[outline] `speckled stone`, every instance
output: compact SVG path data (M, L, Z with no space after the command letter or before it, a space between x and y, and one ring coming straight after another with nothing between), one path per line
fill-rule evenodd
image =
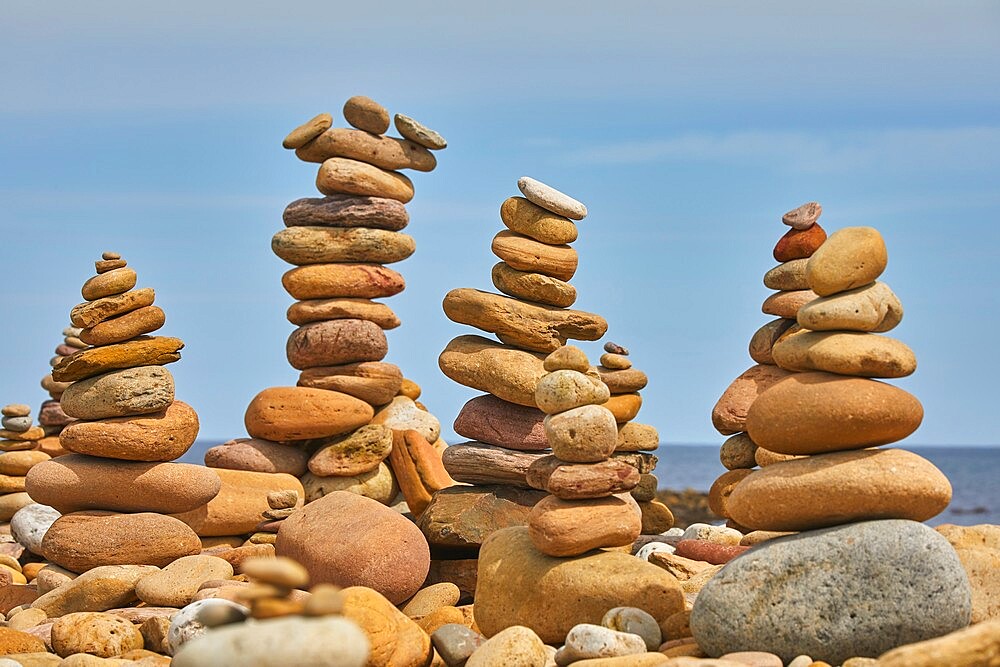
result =
M967 626L971 616L971 590L957 555L946 539L925 525L903 520L880 520L846 525L768 541L729 563L702 588L694 604L689 625L701 649L713 657L736 651L758 650L774 653L787 662L804 653L835 665L855 656L875 657L891 648L939 636Z

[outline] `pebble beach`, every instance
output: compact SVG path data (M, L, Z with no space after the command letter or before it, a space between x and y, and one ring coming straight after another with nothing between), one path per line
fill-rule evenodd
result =
M0 434L0 667L73 666L588 667L1000 667L1000 524L949 523L955 480L906 442L925 419L922 402L896 382L918 371L917 354L892 332L904 319L904 302L882 278L891 257L904 263L875 226L842 226L824 217L821 202L776 202L768 238L774 267L757 277L768 290L757 331L746 331L746 368L734 368L703 417L719 434L718 446L684 454L712 461L711 479L664 478L671 456L668 436L645 422L644 389L660 380L644 371L662 350L631 348L626 328L578 307L574 278L607 262L573 247L591 223L584 193L566 193L530 175L512 181L481 241L498 260L481 268L493 289L454 286L439 303L453 336L435 355L441 375L468 395L457 414L432 414L404 359L393 355L385 332L406 327L391 306L408 284L399 263L422 250L406 228L426 224L407 208L447 153L446 131L358 95L292 129L281 143L288 156L317 170L298 198L276 213L270 249L288 268L274 277L294 303L272 307L288 324L286 385L255 387L243 414L244 431L219 444L201 447L199 406L183 401L184 332L171 330L169 310L135 264L113 248L94 248L93 273L77 275L82 302L69 309L46 373L40 359L44 403L5 403ZM588 357L583 342L602 350Z

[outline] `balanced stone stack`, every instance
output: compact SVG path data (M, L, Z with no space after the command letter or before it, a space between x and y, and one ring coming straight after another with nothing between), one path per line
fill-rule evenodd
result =
M73 419L62 410L60 400L62 395L69 383L55 382L50 372L41 381L42 388L49 393L50 399L43 402L38 412L38 424L44 428L45 436L41 442L42 449L53 456L66 452L58 445L58 435ZM54 367L64 358L88 346L79 338L82 328L71 325L63 330L63 341L55 348L55 355L50 360L50 366Z
M529 177L517 181L523 197L512 197L503 202L499 214L507 229L496 234L491 247L501 261L492 268L492 279L500 294L464 288L452 290L444 297L444 311L450 319L496 335L497 340L477 335L462 335L451 341L439 357L439 367L450 379L486 393L465 403L454 423L455 432L471 441L451 446L443 453L444 465L453 479L475 486L459 486L437 493L420 522L436 559L435 567L458 570L441 578L457 583L465 591L474 584L475 558L487 534L511 525L526 525L531 508L545 493L532 489L526 475L529 465L549 453L543 425L544 413L536 406L534 390L542 375L545 355L563 346L567 339L597 340L606 332L607 324L601 316L569 308L576 300L576 289L569 283L578 265L577 253L569 244L577 239L576 221L586 217L585 205Z
M48 560L77 573L102 565L166 565L177 558L198 553L203 546L190 526L167 514L188 511L205 504L219 492L220 482L215 472L204 467L170 462L184 454L195 440L199 425L195 410L174 398L174 381L166 365L179 360L183 342L176 338L149 335L165 324L164 312L154 304L152 288L135 289L137 275L116 253L107 253L96 263L97 275L86 281L82 290L85 302L71 309L71 322L80 329L79 339L90 346L63 357L52 370L53 381L69 383L59 401L65 414L77 419L60 432L60 445L73 453L37 464L29 472L24 486L32 499L62 513L45 534L40 548Z
M763 448L746 433L747 415L752 404L762 392L793 372L776 365L772 353L775 342L795 324L799 308L817 297L809 287L806 277L806 267L810 258L826 241L826 234L817 221L822 211L820 203L810 202L788 212L782 218L782 222L792 228L779 239L773 251L774 259L781 263L764 274L764 286L777 291L764 301L761 311L779 318L767 323L754 334L749 345L749 353L755 364L734 380L722 395L712 411L712 423L722 435L732 436L721 447L720 458L727 471L716 480L709 493L710 508L717 514L729 520L729 525L747 532L746 527L733 521L727 508L728 498L735 486L758 466L767 466L790 457Z
M760 449L791 460L776 461L736 481L725 503L726 514L747 530L795 533L770 539L729 562L697 595L689 625L702 651L713 657L733 651L769 651L788 661L801 654L835 665L854 657L874 658L900 645L931 639L967 626L973 613L970 582L954 549L941 534L920 523L940 513L951 500L951 484L934 465L910 451L880 447L907 437L919 427L924 412L916 397L878 379L906 377L916 369L915 354L902 342L878 334L893 329L903 317L900 302L884 283L876 282L888 264L885 244L877 229L853 226L834 232L803 266L805 285L819 297L798 308L796 321L771 346L769 359L788 376L770 384L750 403L745 422L746 434Z
M902 306L889 287L876 281L886 267L887 253L881 234L871 227L851 227L838 230L810 259L805 270L808 285L820 297L798 310L798 324L781 335L771 352L777 366L793 374L763 390L749 408L746 425L749 438L760 447L779 454L804 458L774 464L738 483L727 503L732 518L748 528L785 531L806 530L873 518L893 518L924 521L941 512L951 499L951 487L942 473L925 459L901 449L874 449L907 437L920 425L923 414L921 403L908 392L874 378L903 378L916 370L916 357L906 344L875 332L891 331L902 318Z
M407 259L415 250L414 238L400 231L410 222L405 205L413 196L412 182L397 170L431 171L437 165L433 151L447 146L441 135L398 113L394 123L403 138L388 137L389 113L367 97L351 97L344 106L344 116L352 128L334 128L331 114L321 114L291 132L282 143L303 161L321 163L315 185L325 197L297 199L284 210L285 229L272 236L272 252L295 267L284 274L282 284L295 301L286 316L298 328L287 338L286 353L290 365L301 372L296 387L269 387L252 399L244 418L249 438L233 440L206 452L205 463L220 470L224 496L231 483L237 489L246 478L270 492L295 487L308 503L336 491L351 491L391 505L401 490L411 510L418 514L437 488L450 484L434 445L440 438L440 423L416 401L421 390L393 364L384 361L389 348L384 331L400 326L400 319L385 303L375 300L399 294L406 286L402 275L386 266ZM243 532L268 533L256 528L261 512L269 512L265 495L256 494L252 511L244 512ZM258 533L251 540L268 539Z
M633 366L627 348L609 341L604 346L604 353L596 370L602 382L609 388L610 398L604 405L615 417L618 431L615 453L654 451L659 445L659 434L653 426L638 423L633 421L642 405L642 399L639 392L646 386L648 379L645 373ZM642 513L642 534L661 534L673 526L674 518L669 508L655 499L659 480L649 471L640 473L640 482L630 493L638 503ZM634 462L641 468L645 468L647 462L637 457ZM655 461L648 461L655 465Z
M42 428L33 424L29 406L22 404L10 404L2 407L2 429L0 435L0 494L0 526L4 526L19 509L32 503L32 499L25 491L25 476L34 465L50 459L50 455L40 449L39 444L44 435Z
M535 548L549 556L562 557L579 555L593 549L631 545L642 532L642 512L629 492L639 484L639 471L629 463L611 458L618 442L618 430L615 415L604 405L610 398L608 387L599 378L588 374L591 370L586 355L578 348L566 345L545 358L544 369L549 372L539 380L535 393L535 402L545 414L544 431L553 453L535 461L528 470L527 477L531 485L550 494L535 505L529 517L529 535Z

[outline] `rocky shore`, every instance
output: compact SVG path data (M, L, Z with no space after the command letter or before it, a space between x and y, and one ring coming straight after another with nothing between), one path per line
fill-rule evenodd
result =
M203 466L177 462L199 435L197 410L176 398L171 365L181 360L182 339L158 334L167 316L123 257L106 251L87 280L42 385L49 395L35 419L26 403L3 406L0 436L0 667L309 667L838 667L1000 667L1000 526L924 525L949 504L951 484L930 462L901 448L887 448L918 429L924 412L918 398L890 383L916 371L916 356L903 341L884 336L903 319L902 303L880 278L888 265L887 243L872 226L823 230L817 202L786 212L761 311L774 317L752 336L748 351L753 364L725 389L709 418L725 440L718 455L726 471L707 492L660 490L655 470L671 462L655 428L636 422L649 378L626 347L604 338L615 325L576 304L587 299L569 282L585 264L571 245L588 224L586 204L532 177L499 206L502 229L492 238L494 292L457 287L443 298L449 320L478 330L456 336L438 356L443 375L477 392L455 416L454 431L468 440L448 446L419 386L391 361L385 332L404 325L383 300L404 292L404 276L390 267L416 252L416 239L405 233L415 185L402 171L432 172L447 141L432 129L360 95L343 105L344 128L322 113L293 130L282 143L302 161L319 164L315 185L321 195L290 202L270 248L291 267L281 279L291 299L286 356L298 379L257 392L243 415L247 434L207 450ZM576 342L604 342L596 366Z

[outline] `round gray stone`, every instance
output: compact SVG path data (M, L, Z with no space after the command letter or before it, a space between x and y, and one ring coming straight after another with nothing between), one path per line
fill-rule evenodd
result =
M763 651L775 653L787 662L801 654L836 665L854 656L875 657L898 646L934 638L967 626L971 618L971 589L955 550L939 533L920 523L901 520L878 520L845 525L767 541L727 564L699 593L691 614L690 627L699 645L710 657L738 651Z

